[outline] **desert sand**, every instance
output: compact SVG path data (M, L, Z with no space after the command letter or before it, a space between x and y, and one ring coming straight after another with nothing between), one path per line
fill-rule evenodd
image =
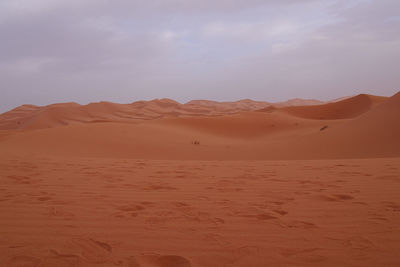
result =
M228 102L197 100L183 104L167 99L120 104L105 102L88 104L64 103L45 106L23 105L0 115L0 266L50 267L55 266L121 266L136 267L239 266L400 266L400 232L400 92L391 97L360 95L326 103L314 100L296 99L281 103L275 103L247 100Z

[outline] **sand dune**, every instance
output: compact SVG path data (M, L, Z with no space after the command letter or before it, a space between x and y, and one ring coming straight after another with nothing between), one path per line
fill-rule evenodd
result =
M273 103L273 106L278 107L283 107L298 106L321 105L326 103L323 101L312 99L307 99L295 98L283 102Z
M105 266L140 267L305 266L400 266L397 252L400 246L400 204L398 190L400 172L400 92L389 99L362 95L330 104L293 108L272 106L260 107L263 103L248 101L221 104L202 100L183 105L168 99L141 101L124 105L106 102L94 103L84 106L74 103L55 104L44 107L25 105L0 115L0 266L15 267L68 267Z
M400 112L400 93L397 94L377 105L369 111L354 119L341 124L330 127L323 131L319 137L308 141L318 146L324 146L327 151L325 154L334 153L341 154L347 157L357 157L361 158L376 157L399 156L400 146Z
M99 122L135 122L143 120L147 120L170 117L214 116L228 115L241 112L258 110L272 105L271 103L247 99L233 102L221 102L205 100L194 100L184 104L181 104L173 100L164 98L147 101L139 101L128 104L120 104L109 102L105 102L91 103L87 105L80 105L76 103L66 103L54 104L42 107L31 105L24 105L0 115L0 130L23 129L36 129L58 127L73 124ZM315 104L315 101L296 99L278 105L290 106L299 105Z
M178 103L172 103L167 100L156 100L152 101L142 101L130 104L119 104L108 102L91 103L83 106L75 103L70 103L51 105L42 107L38 107L30 112L23 106L1 115L0 120L0 125L1 129L35 129L55 127L77 123L86 123L106 121L128 121L133 122L137 120L141 120L157 118L161 116L175 111L180 104Z
M67 103L55 104L41 107L30 105L24 105L0 115L0 130L13 129L33 129L48 128L79 123L86 123L106 121L121 122L134 122L140 120L144 120L155 119L164 117L191 116L206 115L210 116L231 114L243 111L248 111L260 109L271 104L264 102L260 102L249 100L245 100L234 102L192 101L183 105L175 101L168 99L156 99L151 101L140 101L129 104L120 104L108 102L91 103L87 105L80 105L76 103Z
M381 97L363 94L353 97L349 98L336 102L319 105L301 106L293 106L281 108L280 111L285 112L293 116L310 119L330 120L339 119L344 119L353 118L358 116L368 111L376 105L384 101L387 97Z
M359 112L368 106L370 110L355 118L338 120L302 118L285 110L272 108L272 112L247 112L215 117L204 116L164 118L132 123L122 123L118 120L112 121L111 115L108 122L81 124L7 134L0 143L0 147L3 151L64 156L119 157L161 159L293 159L391 157L400 156L400 143L398 139L400 116L398 110L399 103L398 94L380 103L383 98L362 95L336 103L339 106L329 104L311 107L316 110L314 115L318 117L322 114L332 114L337 111L335 118ZM90 104L92 112L116 114L114 103ZM163 109L168 109L177 103L166 103ZM347 110L349 103L357 104L357 108L352 107ZM300 107L301 112L307 107ZM192 144L196 141L201 144Z
M385 99L373 97L374 102L366 112L352 119L338 120L317 120L321 122L325 122L323 127L318 131L273 143L271 142L263 144L263 147L273 153L276 158L288 159L357 158L400 157L400 140L398 137L400 134L400 93L397 94L389 98ZM371 99L370 96L361 95L344 101L345 104L349 103L367 103L370 101L356 101L362 99ZM359 109L353 109L353 106L349 111L345 109L337 109L340 116L352 114ZM331 110L326 107L333 107L329 103L324 106L313 106L327 115ZM345 106L343 103L338 102L341 108ZM308 109L308 107L301 107L300 110ZM273 110L274 113L282 111L279 110ZM365 107L363 104L358 107ZM318 113L313 114L318 117Z
M322 125L322 122L301 119L279 113L267 114L269 113L249 112L243 112L237 114L224 116L212 117L198 116L200 117L173 118L156 121L153 123L160 125L174 127L178 130L189 130L204 134L214 135L222 137L235 138L240 138L250 141L256 139L274 136L285 133L292 132L298 133L305 129L313 128L317 128Z

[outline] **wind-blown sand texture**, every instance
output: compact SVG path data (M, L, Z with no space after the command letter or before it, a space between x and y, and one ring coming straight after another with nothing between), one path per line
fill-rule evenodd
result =
M201 100L182 104L167 99L122 105L111 103L97 103L84 106L72 103L41 107L26 105L0 115L0 266L50 267L55 266L116 266L139 267L226 266L399 266L400 232L400 97L400 93L389 98L361 95L330 103L307 106L273 105L266 102L244 101L225 103Z

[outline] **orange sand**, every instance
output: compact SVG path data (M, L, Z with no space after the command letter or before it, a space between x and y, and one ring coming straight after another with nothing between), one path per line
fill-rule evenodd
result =
M181 104L169 99L137 102L125 105L103 102L84 106L74 103L57 104L44 107L25 105L0 115L0 266L48 267L53 266L118 266L141 267L228 266L399 266L400 232L398 228L400 221L400 93L390 98L362 95L331 103L306 106L274 105L249 100L221 103L203 100Z

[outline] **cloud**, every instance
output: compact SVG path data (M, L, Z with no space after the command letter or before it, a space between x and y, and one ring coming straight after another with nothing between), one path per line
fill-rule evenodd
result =
M249 0L194 1L174 0L155 1L135 0L59 0L2 0L0 4L0 90L3 96L0 101L0 112L24 103L44 104L65 101L85 102L103 100L126 102L144 98L169 97L184 101L195 98L225 99L254 98L269 100L280 100L290 97L318 97L324 99L361 92L380 94L391 94L396 90L400 81L395 72L399 67L400 21L396 12L400 7L400 3L395 0L357 0L347 1L285 0L281 1Z

